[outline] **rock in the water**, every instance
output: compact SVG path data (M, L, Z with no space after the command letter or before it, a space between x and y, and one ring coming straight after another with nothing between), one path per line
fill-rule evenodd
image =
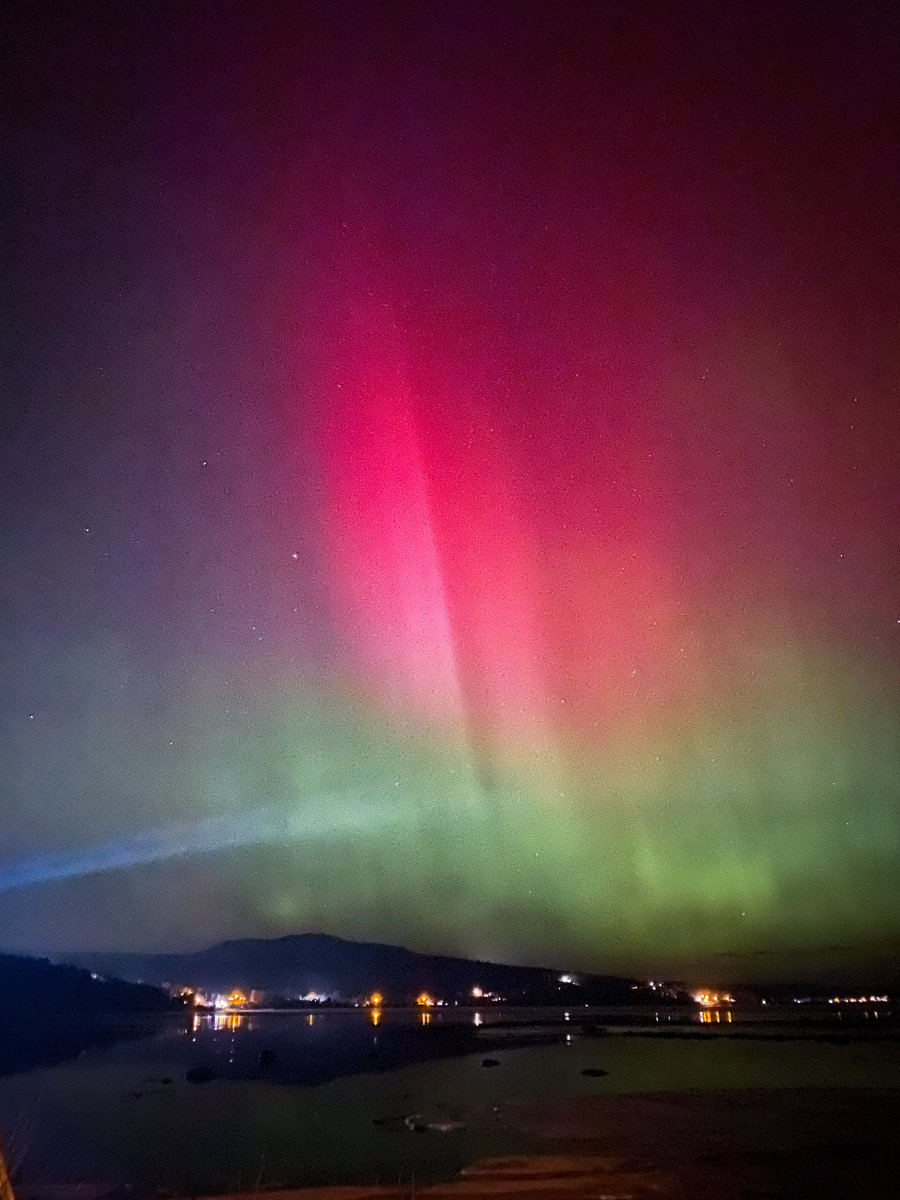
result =
M609 1072L600 1068L589 1067L582 1069L581 1073L586 1076L593 1077L600 1077L607 1076Z
M581 1023L581 1030L582 1034L592 1037L601 1037L608 1035L608 1030L603 1026L593 1021L586 1021Z
M214 1080L218 1078L217 1073L210 1068L201 1066L189 1069L185 1075L186 1081L193 1084L203 1084Z
M491 1058L486 1058L482 1060L482 1066L486 1068L496 1067L500 1065L499 1060Z

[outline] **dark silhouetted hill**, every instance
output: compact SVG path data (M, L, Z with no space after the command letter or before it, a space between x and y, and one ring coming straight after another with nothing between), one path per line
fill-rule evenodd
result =
M407 1003L423 991L448 1000L470 998L474 987L499 994L513 1004L617 1004L638 1002L640 994L634 990L634 980L613 976L581 975L576 983L561 982L558 971L415 953L398 946L350 941L326 935L309 933L268 940L256 939L228 941L197 952L178 954L76 954L69 960L93 970L151 983L171 982L223 993L233 988L258 989L281 996L294 997L314 993L350 998L380 991L389 1003Z

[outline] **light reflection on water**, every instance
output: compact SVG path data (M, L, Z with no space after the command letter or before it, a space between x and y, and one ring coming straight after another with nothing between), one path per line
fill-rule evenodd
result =
M254 1184L265 1162L263 1186L448 1177L474 1157L533 1149L534 1145L498 1130L493 1111L509 1103L578 1095L736 1087L892 1086L900 1075L900 1046L896 1042L835 1044L733 1040L723 1026L739 1027L731 1010L705 1010L697 1020L711 1030L698 1041L608 1036L598 1040L559 1013L529 1015L556 1018L549 1045L519 1047L517 1029L491 1030L498 1018L524 1017L525 1013L457 1013L471 1042L446 1042L449 1013L389 1010L325 1011L294 1014L219 1013L147 1030L148 1036L89 1051L65 1063L0 1079L0 1127L21 1178L30 1182L96 1182L134 1185L138 1193L164 1189L200 1193ZM402 1121L412 1114L425 1121L464 1121L470 1128L452 1135L412 1136ZM193 1066L207 1066L221 1077L201 1086L185 1082L185 1072ZM610 1073L602 1078L585 1077L581 1070L599 1066ZM481 1069L488 1047L500 1068ZM302 1078L318 1086L289 1086L289 1078Z

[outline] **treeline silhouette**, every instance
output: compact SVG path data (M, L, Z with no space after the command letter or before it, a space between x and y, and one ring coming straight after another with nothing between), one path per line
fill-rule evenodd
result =
M181 1002L171 998L158 987L127 982L120 979L95 977L87 969L52 963L49 959L0 954L0 1022L33 1022L66 1013L85 1015L113 1013L147 1013L175 1011L182 1007Z

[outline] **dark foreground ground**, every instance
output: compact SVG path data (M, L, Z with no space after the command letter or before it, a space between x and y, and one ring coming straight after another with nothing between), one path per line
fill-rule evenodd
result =
M900 1197L900 1087L896 1090L794 1090L714 1092L584 1098L554 1104L510 1107L499 1118L510 1128L547 1139L547 1154L485 1161L473 1165L450 1183L415 1189L349 1187L299 1190L280 1194L281 1200L398 1200L418 1194L432 1200L625 1200L733 1200L772 1197L812 1200L863 1200Z

